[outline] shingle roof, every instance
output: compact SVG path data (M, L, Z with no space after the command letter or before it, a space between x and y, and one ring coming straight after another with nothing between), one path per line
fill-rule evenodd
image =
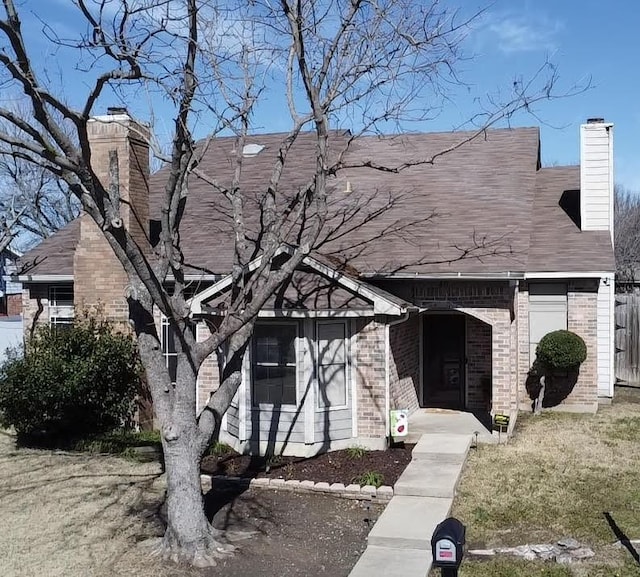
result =
M563 167L544 168L537 172L536 193L533 211L534 215L527 272L561 272L614 271L614 255L609 231L581 231L579 194L580 182L580 167Z
M331 181L333 217L325 232L355 207L361 207L359 216L392 204L371 222L321 246L318 255L363 274L399 271L415 273L497 273L509 271L558 271L613 270L613 259L608 234L580 232L558 204L564 191L580 184L577 169L539 169L539 132L537 128L493 129L430 163L422 164L393 173L365 168L347 168ZM185 262L196 269L218 274L229 273L232 257L232 238L226 201L204 181L193 178L181 233ZM390 137L367 136L355 140L344 160L352 166L372 162L391 167L426 159L471 137L469 132L412 134ZM34 274L73 274L73 251L80 229L74 222L27 254L23 260L43 259L30 272ZM270 176L273 162L284 134L253 135L248 141L265 147L254 157L244 158L242 188L250 198L257 198ZM289 196L308 181L313 173L315 139L311 133L300 136L289 156L281 181L281 192ZM232 179L234 138L214 138L209 144L199 166L224 186ZM166 172L160 171L151 177L151 217L157 219ZM332 136L333 144L343 145L348 135L336 131Z

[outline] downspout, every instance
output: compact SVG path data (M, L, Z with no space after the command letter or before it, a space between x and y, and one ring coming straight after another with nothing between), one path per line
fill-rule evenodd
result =
M390 391L390 327L404 322L408 319L410 314L409 311L405 311L401 317L385 324L385 437L388 446L390 443Z

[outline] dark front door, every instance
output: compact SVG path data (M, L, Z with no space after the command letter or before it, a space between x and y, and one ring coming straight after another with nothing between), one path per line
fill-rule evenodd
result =
M427 315L424 318L424 360L423 399L425 407L434 407L454 409L464 409L465 387L465 319L464 315L442 314Z

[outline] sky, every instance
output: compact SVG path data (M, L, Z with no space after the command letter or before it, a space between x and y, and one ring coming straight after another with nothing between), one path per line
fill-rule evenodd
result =
M464 83L452 91L447 105L436 118L411 129L426 131L452 130L477 112L478 100L498 91L508 91L515 78L531 76L548 58L558 69L558 92L571 92L574 86L590 85L588 89L573 96L538 103L533 114L520 113L510 120L511 126L539 126L541 131L542 159L544 165L578 164L579 160L579 125L589 118L602 117L614 124L614 146L616 182L640 194L640 162L638 146L640 141L640 3L636 0L541 0L496 0L488 4L467 0L457 0L463 13L479 8L486 9L470 31L464 47L467 58L459 63L458 71ZM44 22L59 30L73 31L77 12L70 0L21 0L27 42L34 46L38 66L60 80L69 95L84 91L83 73L75 68L65 68L67 54L47 48L42 32ZM256 121L257 130L263 132L286 130L283 117L267 97ZM143 115L147 103L142 99L130 106ZM455 6L456 0L444 0Z

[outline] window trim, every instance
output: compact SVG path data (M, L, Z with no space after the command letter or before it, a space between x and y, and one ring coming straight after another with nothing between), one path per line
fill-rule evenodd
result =
M165 361L165 365L169 370L168 358L174 356L176 357L176 377L177 375L177 350L172 351L168 351L166 347L167 343L165 342L164 331L165 325L169 331L170 329L170 324L167 317L161 313L160 318L160 331L159 338L163 357ZM197 332L199 323L193 322L191 326L194 332L194 337L197 342L198 336ZM176 380L172 380L171 383L175 385ZM174 345L175 343L175 334L174 336ZM171 374L169 374L169 375L171 379Z
M345 319L324 319L315 321L314 332L314 367L313 365L315 394L316 398L315 405L315 413L321 413L335 411L342 411L350 409L350 397L352 373L351 362L351 344L350 323ZM345 404L337 406L326 406L324 407L319 405L320 394L319 371L318 371L320 355L319 354L319 334L318 327L324 324L342 324L344 327L344 337L343 341L345 349Z
M52 327L62 325L72 325L75 319L74 290L73 284L53 284L48 286L47 294L48 300L48 306L49 326ZM71 304L66 304L62 305L57 303L61 300L58 292L62 293L64 291L71 295L71 299L64 299L64 302L71 302Z
M254 386L254 369L255 331L252 336L249 351L249 377L248 382L250 393L249 407L253 411L288 412L298 412L302 405L299 404L300 398L300 374L301 353L300 349L301 337L301 329L300 322L294 321L262 322L258 321L255 326L266 326L270 327L285 326L295 326L296 332L294 340L295 362L294 366L295 370L295 390L296 400L295 404L287 403L283 403L278 405L270 403L255 403Z

